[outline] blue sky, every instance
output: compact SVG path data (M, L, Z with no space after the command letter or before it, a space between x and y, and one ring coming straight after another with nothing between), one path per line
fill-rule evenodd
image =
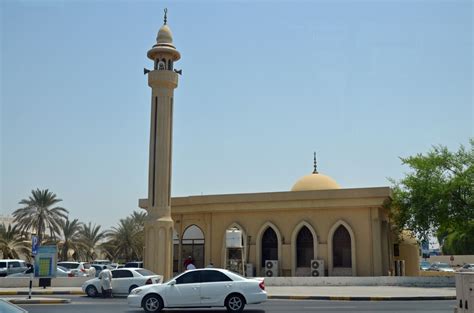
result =
M387 177L401 178L406 170L398 158L426 151L433 145L440 144L456 149L474 135L473 90L473 7L472 1L261 1L1 1L1 195L0 214L10 214L33 188L49 188L61 198L71 217L109 227L136 209L138 199L147 196L147 178L150 108L150 92L142 67L153 67L146 56L162 23L164 6L168 8L168 23L173 31L174 41L183 58L174 66L183 70L175 97L172 196L208 194L287 191L298 178L311 172L313 150L318 152L318 171L334 178L343 188L388 186Z

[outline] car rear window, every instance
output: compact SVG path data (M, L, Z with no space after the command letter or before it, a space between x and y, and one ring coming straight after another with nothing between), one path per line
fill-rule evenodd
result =
M90 263L84 263L83 265L85 269L90 269L91 265Z
M58 263L58 265L59 265L66 268L71 269L75 269L77 268L79 264L77 263Z
M151 271L150 271L146 269L140 269L135 271L137 272L143 276L150 276L157 275Z

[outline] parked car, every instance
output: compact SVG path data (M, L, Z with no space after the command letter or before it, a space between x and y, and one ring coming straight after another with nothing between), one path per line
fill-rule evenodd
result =
M464 264L464 265L456 271L460 272L474 272L474 264Z
M75 276L73 272L64 267L60 266L57 266L56 273L56 277L73 277ZM33 268L29 268L29 269L21 273L17 273L9 275L9 277L29 277L32 272L33 274L34 270Z
M162 282L163 277L143 268L124 268L120 269L112 270L112 290L113 294L129 294L134 288L148 284L156 284ZM96 297L101 293L100 278L94 278L86 281L82 286L82 290L90 297Z
M64 267L70 270L74 273L75 276L87 276L88 274L88 270L90 267L90 263L86 262L80 262L64 261L60 261L62 262L57 262L57 265Z
M134 261L132 262L127 262L124 266L124 268L143 268L144 266L143 267L143 262L141 261Z
M16 273L21 273L27 270L28 268L27 264L25 261L17 259L1 259L0 262L0 277L2 277Z
M427 261L420 261L420 270L421 270L425 271L429 269L431 265L431 263Z
M245 304L255 304L263 302L267 300L267 294L265 290L264 280L252 279L248 279L227 270L215 268L206 268L204 269L188 270L165 283L146 286L133 289L127 299L129 306L134 307L142 307L145 312L158 312L165 308L200 307L226 307L228 312L236 313L241 312L244 308Z
M102 265L110 265L112 262L109 260L104 260L96 259L98 260L94 260L93 263L93 264Z
M431 271L449 272L454 272L454 269L447 263L443 263L439 262L437 263L433 263L428 270Z

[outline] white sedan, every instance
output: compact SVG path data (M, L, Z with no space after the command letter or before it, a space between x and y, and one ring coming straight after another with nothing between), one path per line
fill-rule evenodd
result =
M146 269L140 268L129 268L125 269L120 269L112 270L112 290L113 294L128 294L135 288L149 284L159 284L162 280L162 276L154 273ZM96 277L85 282L82 286L82 290L90 297L97 297L101 292L100 279Z
M267 300L267 294L265 290L264 280L248 279L227 270L214 268L206 268L187 271L164 283L140 287L133 290L127 298L129 306L136 307L141 307L147 312L158 312L164 308L203 307L226 307L228 312L237 313L243 311L245 304L254 304L263 302Z

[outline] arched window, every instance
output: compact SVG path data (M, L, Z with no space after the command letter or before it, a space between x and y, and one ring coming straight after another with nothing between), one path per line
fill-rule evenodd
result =
M314 253L313 236L310 230L304 225L298 233L296 245L297 245L297 267L310 267L312 258L314 260Z
M278 241L277 236L273 228L269 227L265 230L265 231L262 237L261 263L261 267L265 267L265 261L268 260L278 260Z
M352 267L351 241L350 235L347 229L341 224L334 233L333 238L333 267L339 267L348 268Z
M199 227L195 225L190 225L185 231L183 235L182 242L182 256L185 261L190 255L195 263L193 264L198 268L204 267L204 243L205 245L204 235L202 231Z
M173 70L173 64L171 59L169 59L168 62L168 70Z
M158 70L165 70L165 67L166 63L162 61L161 60L158 64Z

